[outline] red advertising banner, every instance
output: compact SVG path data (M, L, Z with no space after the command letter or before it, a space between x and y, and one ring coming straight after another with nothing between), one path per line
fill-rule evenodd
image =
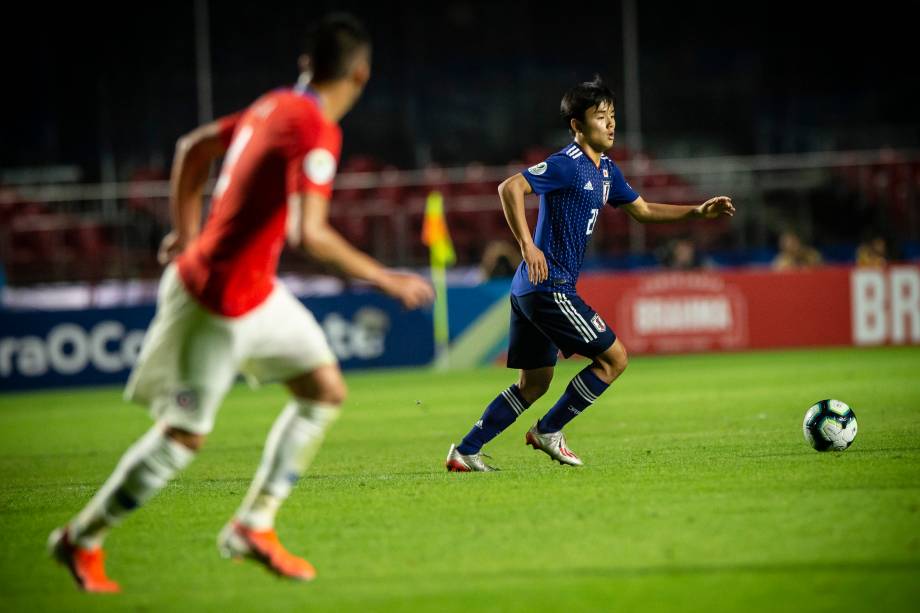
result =
M827 267L785 272L758 270L724 272L644 273L585 275L579 283L579 294L607 320L631 352L647 353L847 345L920 344L920 265L904 265L875 269L861 269L846 267Z

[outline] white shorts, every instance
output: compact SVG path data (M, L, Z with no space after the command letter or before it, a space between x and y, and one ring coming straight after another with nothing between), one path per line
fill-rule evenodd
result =
M125 392L126 399L147 405L155 419L196 434L207 434L212 430L217 412L225 395L240 372L252 385L289 380L325 365L336 364L336 358L314 316L277 280L273 291L263 303L241 317L231 318L215 314L199 304L186 290L175 265L171 264L165 271L159 286L157 312L146 333L141 353L129 379Z

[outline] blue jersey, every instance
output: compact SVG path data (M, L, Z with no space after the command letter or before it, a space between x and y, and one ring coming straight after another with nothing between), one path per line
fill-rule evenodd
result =
M629 185L614 162L602 154L599 167L574 142L564 149L552 155L545 161L521 172L535 193L540 195L539 213L534 239L535 245L544 253L548 267L548 278L536 286L529 282L526 262L521 262L513 279L511 293L519 296L536 291L574 293L587 244L604 204L617 206L635 201L639 196Z

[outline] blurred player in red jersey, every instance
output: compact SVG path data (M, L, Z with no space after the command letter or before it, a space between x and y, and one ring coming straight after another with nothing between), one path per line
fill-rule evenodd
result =
M157 424L124 454L115 470L88 505L48 539L52 554L67 566L81 589L96 592L119 591L119 585L106 577L101 546L110 529L163 488L174 475L189 464L211 430L220 404L240 371L254 383L284 382L292 396L271 430L257 474L240 508L218 536L218 548L225 557L252 557L282 576L309 581L316 575L312 564L286 551L273 529L276 512L312 459L346 396L346 387L334 355L314 317L274 276L285 240L353 278L366 280L410 309L429 303L434 296L428 283L419 276L392 271L351 246L328 223L329 200L341 147L340 119L354 106L370 76L370 40L363 26L347 14L323 18L311 34L309 53L300 59L303 72L296 87L268 92L244 111L203 126L178 140L171 180L171 212L174 229L164 240L159 255L167 266L160 284L157 312L126 390L126 398L148 405ZM211 211L203 229L199 229L203 190L212 160L226 154L213 196Z

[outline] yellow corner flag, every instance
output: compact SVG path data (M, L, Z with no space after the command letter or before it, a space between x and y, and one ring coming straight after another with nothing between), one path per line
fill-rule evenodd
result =
M430 193L427 199L422 231L422 242L430 248L432 266L449 266L455 263L456 257L452 242L447 228L443 205L443 198L440 192L435 191Z
M455 263L456 255L449 234L444 213L443 198L440 192L435 191L430 193L427 199L422 231L422 242L429 247L432 279L436 295L434 309L435 364L440 368L448 368L449 325L448 318L446 276L446 267Z

